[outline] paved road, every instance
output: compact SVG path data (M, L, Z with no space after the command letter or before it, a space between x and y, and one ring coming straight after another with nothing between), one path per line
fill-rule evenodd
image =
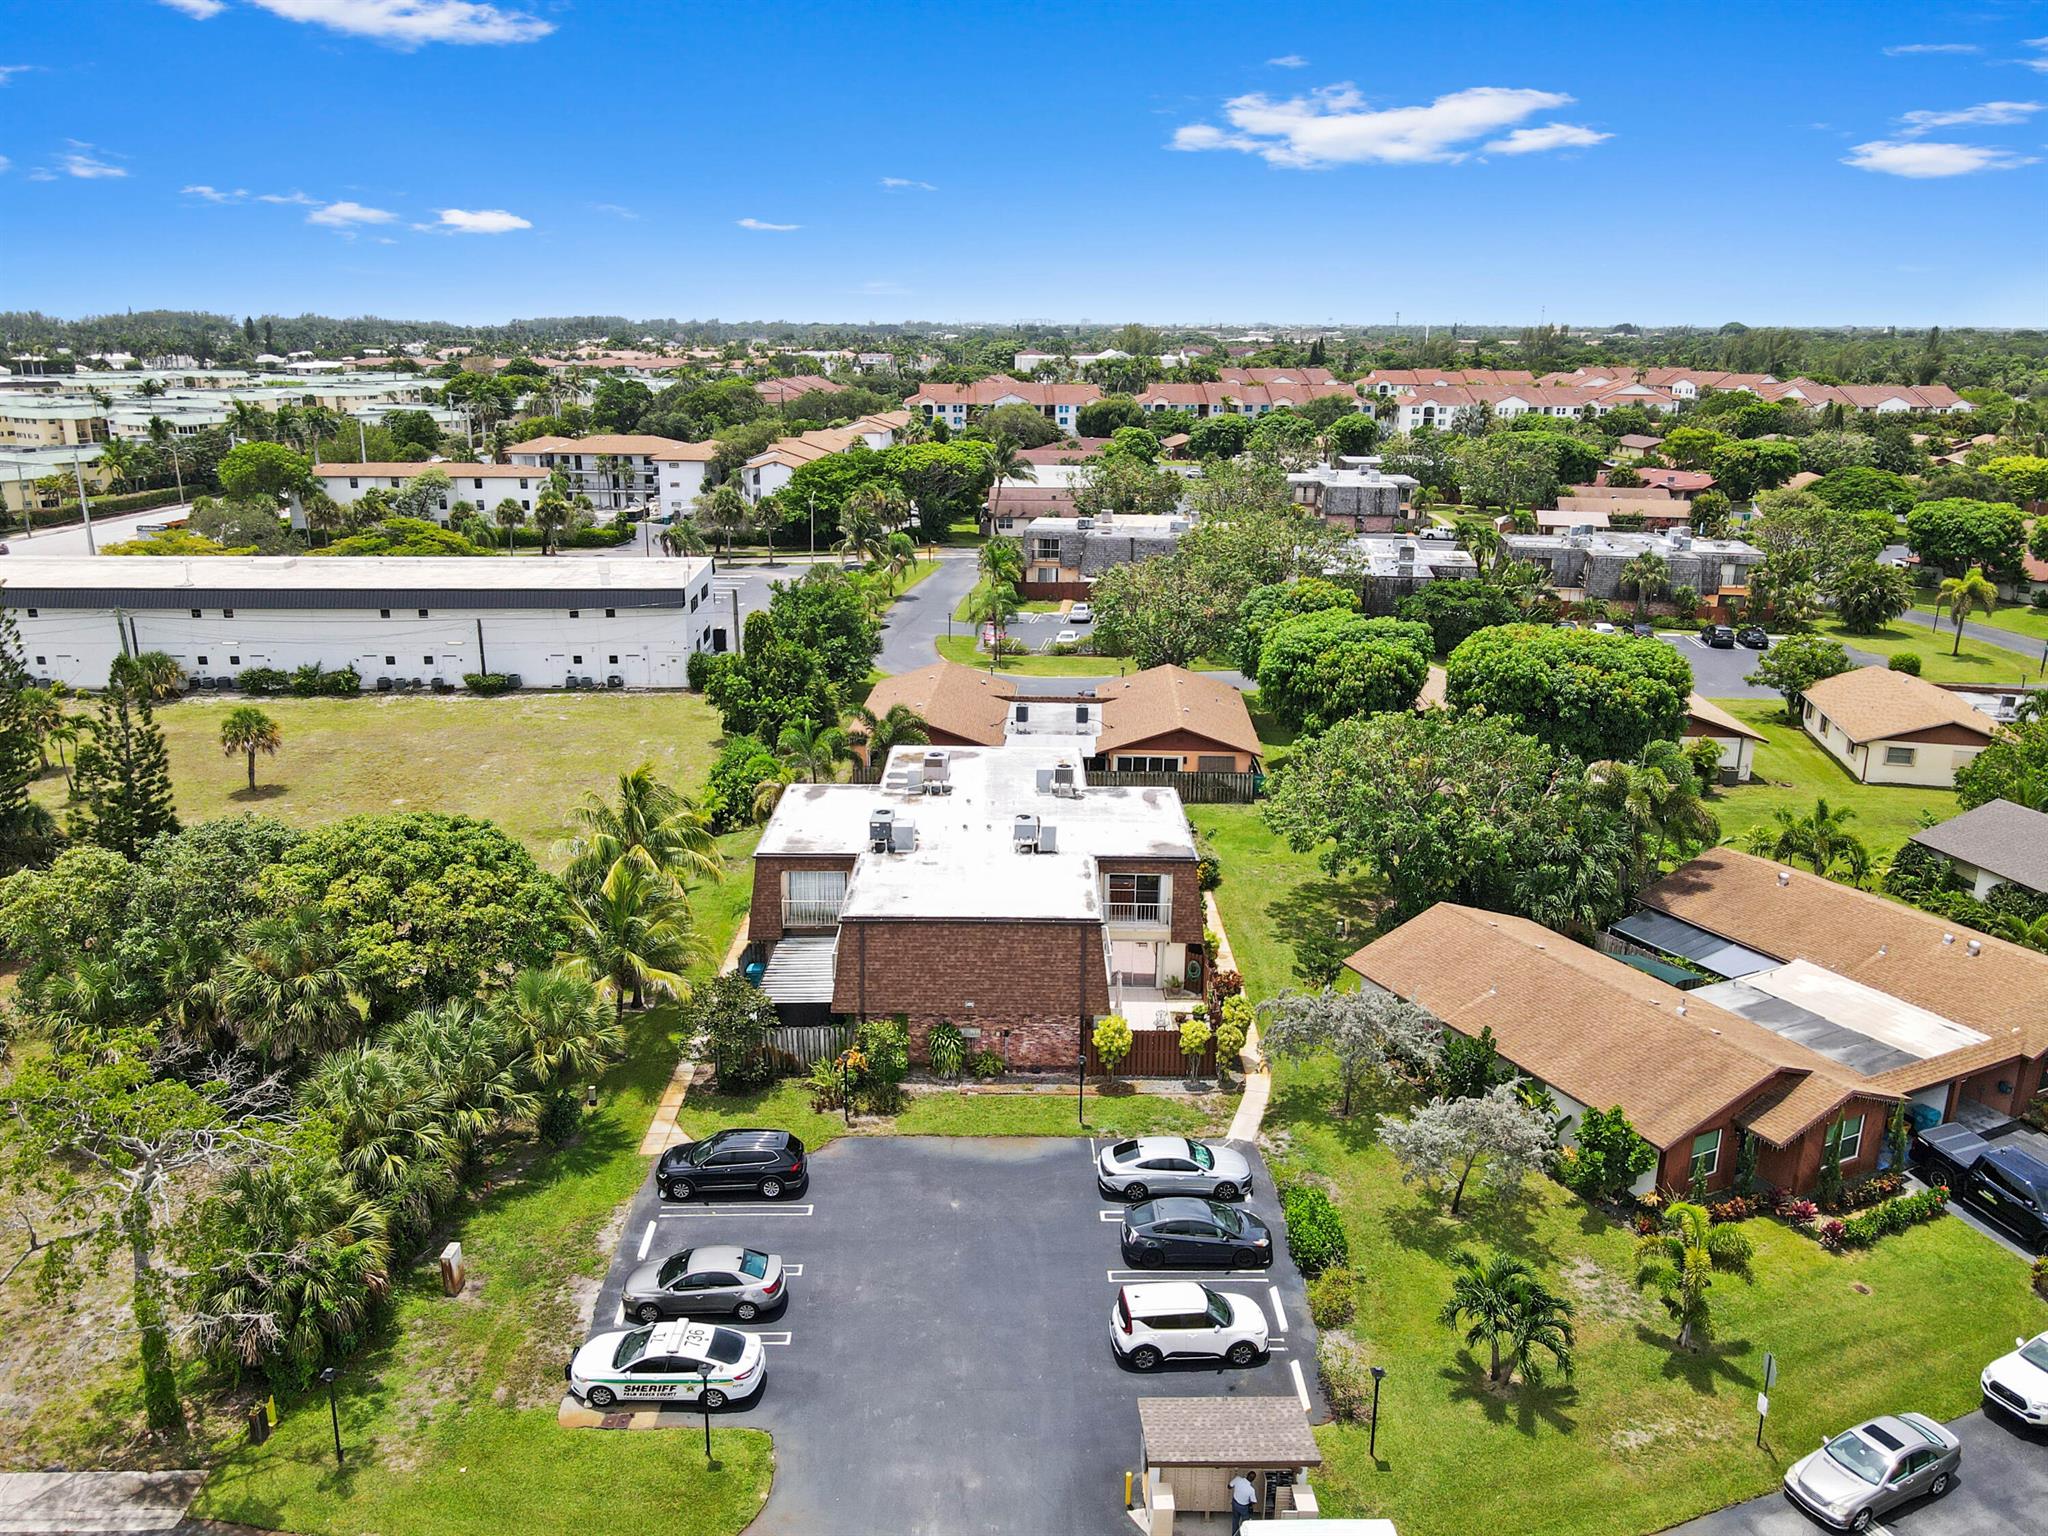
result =
M95 551L88 549L84 523L36 531L33 535L14 534L6 540L11 554L41 558L84 557ZM147 522L161 522L188 514L189 506L171 505L150 510L92 519L92 536L96 549L137 537L137 525Z
M2036 666L2027 680L2037 680L2041 671L2041 660L2048 647L2029 636L1967 619L1964 626L1964 636L1973 641L2010 651L2033 660ZM1901 616L1905 621L1935 630L1952 639L1955 630L1952 622L1914 607Z
M939 660L935 641L948 633L951 613L975 585L977 550L941 551L938 570L904 593L889 612L877 665L881 671L892 674L913 670ZM971 627L953 623L953 633L969 632Z
M761 1398L720 1417L775 1434L777 1468L771 1497L751 1536L815 1536L821 1532L1128 1536L1122 1473L1138 1466L1138 1396L1297 1395L1295 1364L1314 1417L1327 1417L1315 1387L1314 1340L1300 1279L1283 1252L1272 1271L1206 1280L1257 1300L1272 1321L1276 1294L1287 1324L1270 1359L1246 1370L1188 1366L1140 1376L1117 1365L1108 1343L1108 1315L1118 1286L1139 1276L1121 1270L1115 1225L1091 1178L1095 1143L1082 1139L848 1137L812 1156L812 1182L800 1202L661 1205L648 1184L633 1204L619 1255L598 1302L599 1329L615 1327L621 1282L645 1245L651 1258L706 1240L766 1247L802 1268L785 1309L746 1326L773 1341ZM1269 1182L1260 1167L1251 1208L1282 1229Z
M1947 1496L1894 1511L1869 1529L1878 1536L2038 1536L2048 1518L2048 1433L1979 1411L1950 1424L1963 1443L1960 1474ZM1667 1536L1814 1536L1825 1529L1776 1492L1675 1527ZM1785 1466L1805 1452L1803 1447L1782 1449Z

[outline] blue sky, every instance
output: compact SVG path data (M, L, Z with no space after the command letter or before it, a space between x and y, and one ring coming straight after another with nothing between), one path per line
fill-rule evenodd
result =
M584 312L724 318L1404 321L2048 324L2048 5L1693 5L1106 5L700 4L575 0L4 0L0 68L0 305L69 314L154 306L479 320Z

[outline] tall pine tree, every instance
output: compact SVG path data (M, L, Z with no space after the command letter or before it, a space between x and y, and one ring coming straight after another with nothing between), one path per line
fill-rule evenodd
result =
M0 608L0 874L45 862L53 852L59 836L52 812L31 798L28 787L41 770L41 758L26 696L32 682L25 666L13 614Z
M180 830L173 804L166 746L147 699L120 683L111 683L100 701L97 716L77 750L74 771L74 804L67 819L71 837L115 851L132 860L158 834Z

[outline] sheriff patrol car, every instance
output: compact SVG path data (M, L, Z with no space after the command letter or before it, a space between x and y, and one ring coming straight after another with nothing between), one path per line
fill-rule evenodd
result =
M628 1330L600 1334L583 1344L566 1369L571 1392L595 1409L607 1409L620 1402L692 1403L715 1409L754 1396L766 1380L764 1351L760 1339L732 1329L676 1320Z

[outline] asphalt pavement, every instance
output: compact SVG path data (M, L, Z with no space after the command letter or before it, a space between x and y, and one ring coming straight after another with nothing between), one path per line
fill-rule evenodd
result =
M1267 1313L1274 1351L1254 1367L1170 1366L1142 1376L1118 1364L1109 1345L1109 1313L1120 1284L1178 1275L1124 1271L1117 1239L1121 1209L1098 1195L1091 1168L1098 1142L1083 1138L845 1138L812 1154L810 1185L798 1200L661 1203L648 1182L632 1205L618 1255L596 1306L597 1332L617 1328L622 1279L635 1264L700 1242L737 1242L779 1253L797 1272L786 1307L745 1327L767 1341L768 1379L756 1401L717 1414L724 1423L772 1431L777 1465L771 1497L749 1536L814 1536L836 1533L1128 1536L1122 1474L1139 1467L1139 1396L1299 1396L1315 1421L1325 1418L1302 1282L1283 1250L1270 1271L1188 1277L1253 1298ZM1262 1164L1250 1205L1278 1233L1284 1229ZM662 1416L692 1426L696 1413Z
M2024 681L2039 681L2048 659L2048 642L2040 642L2025 634L1998 628L1972 620L1965 620L1964 637L1972 641L2010 651L2034 660L2036 666ZM1934 630L1953 639L1954 627L1952 621L1915 608L1908 610L1901 616L1904 621Z

